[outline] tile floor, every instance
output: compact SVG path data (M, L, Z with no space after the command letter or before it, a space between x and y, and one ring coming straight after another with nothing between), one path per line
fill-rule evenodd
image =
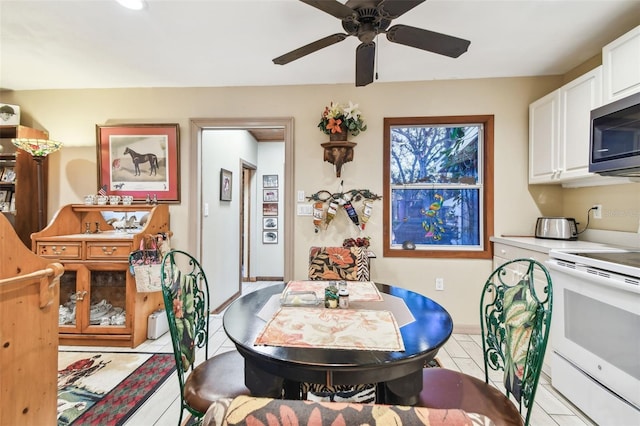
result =
M540 381L531 422L533 426L560 426L595 425L587 417L574 407L556 391L552 388L548 377L544 374ZM126 423L127 426L176 426L179 415L179 388L175 372L137 411ZM454 334L437 355L443 367L463 372L484 379L481 344L480 335ZM168 333L156 340L149 340L135 349L117 348L61 346L60 350L79 350L153 352L173 352ZM222 315L212 315L209 348L210 353L214 354L234 349L233 345L226 336L222 327ZM273 281L262 283L247 283L243 291L251 291L263 286L275 284ZM501 374L490 376L497 383L501 378Z

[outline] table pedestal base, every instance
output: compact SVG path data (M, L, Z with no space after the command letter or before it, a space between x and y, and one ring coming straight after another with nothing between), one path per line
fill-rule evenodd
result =
M250 391L251 395L259 397L282 398L294 400L301 398L300 386L300 382L288 380L265 371L245 359L245 384ZM420 370L403 377L385 382L378 383L376 391L376 402L386 404L404 405L408 406L417 404L422 387L422 371Z

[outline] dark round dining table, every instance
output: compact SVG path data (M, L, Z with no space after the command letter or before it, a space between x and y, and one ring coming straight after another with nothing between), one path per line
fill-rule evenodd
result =
M387 284L375 283L384 299L401 299L409 310L414 320L400 326L405 351L358 350L254 345L256 339L266 325L266 321L258 315L265 304L271 301L274 295L280 295L285 288L284 284L270 286L242 295L228 306L223 317L224 330L245 360L245 384L254 396L279 398L283 396L288 399L300 399L300 382L316 383L329 386L378 383L377 402L391 404L413 405L417 403L422 386L422 368L436 356L438 351L449 338L454 327L450 314L439 304L427 297L409 290ZM352 303L351 307L358 306L368 309L376 309L377 302Z

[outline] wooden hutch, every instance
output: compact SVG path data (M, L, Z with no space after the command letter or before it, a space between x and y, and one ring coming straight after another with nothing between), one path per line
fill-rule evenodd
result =
M57 212L48 226L40 232L32 234L32 250L42 257L60 260L66 270L60 281L59 305L60 309L59 331L60 345L138 346L147 339L148 316L155 311L164 308L161 292L139 293L136 289L135 279L129 272L128 258L131 251L138 249L144 236L162 233L170 234L168 206L164 204L156 205L135 204L131 205L95 205L74 204L64 206ZM116 230L105 220L105 215L130 218L135 214L144 224L134 229Z

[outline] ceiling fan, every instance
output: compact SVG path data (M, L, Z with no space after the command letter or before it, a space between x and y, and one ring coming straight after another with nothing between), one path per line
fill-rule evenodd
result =
M273 59L274 64L284 65L314 52L342 41L349 36L356 36L361 42L356 51L356 86L365 86L374 81L375 55L376 46L374 40L378 34L385 33L388 40L392 42L455 58L467 51L470 41L455 37L423 29L405 25L395 25L389 28L392 20L402 15L426 0L349 0L344 4L334 0L300 0L300 1L340 19L346 34L341 33L333 34L306 45Z

